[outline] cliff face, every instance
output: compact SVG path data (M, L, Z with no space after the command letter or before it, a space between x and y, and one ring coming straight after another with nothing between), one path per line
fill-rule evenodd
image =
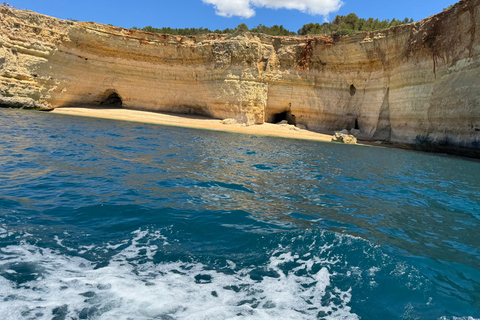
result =
M0 104L8 106L27 106L46 109L67 106L121 105L126 108L203 114L218 118L235 118L239 121L252 124L284 118L318 131L358 128L365 136L378 140L480 150L480 0L462 0L450 10L416 23L393 28L384 31L334 39L327 37L273 37L262 35L245 34L230 39L224 35L185 37L153 34L97 24L68 22L27 11L0 8Z

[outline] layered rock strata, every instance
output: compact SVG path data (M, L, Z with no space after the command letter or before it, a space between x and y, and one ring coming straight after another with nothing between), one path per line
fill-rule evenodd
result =
M22 106L46 109L68 106L115 106L143 110L202 114L217 118L232 118L239 122L254 124L284 120L306 126L309 130L328 132L344 129L359 129L362 135L371 139L427 146L444 146L447 150L456 148L478 152L480 145L480 0L463 0L447 11L418 22L382 31L341 38L321 37L275 37L253 34L245 34L230 38L225 35L207 35L186 37L154 34L87 22L65 21L27 11L0 7L0 106Z

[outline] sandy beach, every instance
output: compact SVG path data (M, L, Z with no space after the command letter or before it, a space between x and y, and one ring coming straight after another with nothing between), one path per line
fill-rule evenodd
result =
M73 108L63 107L49 111L52 113L88 117L101 118L128 121L193 128L259 135L284 137L287 138L311 140L330 142L332 137L331 135L323 134L297 128L292 125L281 125L266 123L259 125L246 126L239 124L223 124L221 120L201 116L191 115L162 113L124 109L92 108Z

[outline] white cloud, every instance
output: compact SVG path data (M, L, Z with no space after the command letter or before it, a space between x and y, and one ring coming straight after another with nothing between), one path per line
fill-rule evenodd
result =
M250 0L201 0L205 3L214 5L216 10L216 14L222 16L227 17L238 16L246 18L249 18L255 15L255 11L251 8L250 4Z
M344 3L340 0L201 0L205 3L214 5L217 15L228 17L237 16L249 18L255 15L255 11L254 8L259 7L264 7L274 9L279 9L281 8L298 10L313 15L321 15L326 16L331 13L337 11Z

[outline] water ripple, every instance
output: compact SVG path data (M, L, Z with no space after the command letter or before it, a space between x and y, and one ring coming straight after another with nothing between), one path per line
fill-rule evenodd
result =
M94 273L87 262L103 267L113 263L110 259L124 250L134 231L152 228L169 232L165 252L149 246L137 252L141 258L171 267L171 263L182 260L185 268L200 268L197 273L186 273L200 285L213 285L216 296L229 290L215 285L219 270L209 272L209 259L228 259L244 266L232 273L248 269L249 281L275 281L282 272L297 269L293 282L313 262L300 255L291 261L286 255L296 252L285 250L280 267L267 268L268 260L280 258L273 253L280 242L285 249L286 243L306 236L308 248L327 243L336 246L334 257L345 264L359 264L358 268L344 270L332 263L318 264L315 273L306 273L310 278L327 276L341 288L334 303L349 313L346 301L350 294L356 310L368 315L365 306L377 302L386 307L369 316L411 315L430 299L448 304L434 309L437 316L466 315L479 316L480 290L480 244L477 237L480 213L480 163L459 158L391 149L341 145L149 125L79 118L15 110L0 110L0 233L1 247L21 249L35 244L34 251L48 248L67 274L69 264L78 271L83 267L61 254L81 256L90 273ZM2 264L3 279L14 283L42 281L36 275L45 274L41 261L34 266L18 257L16 264ZM339 242L315 243L308 230L328 232L340 238ZM272 300L235 300L236 306L262 306L265 310L273 306ZM82 300L98 291L81 286ZM412 292L421 292L413 304L403 303ZM309 281L304 281L305 305L309 305ZM321 318L335 311L317 308L316 316ZM361 264L364 255L376 251L374 260ZM35 239L20 247L14 234L23 239ZM385 294L394 286L402 297ZM60 305L53 314L69 314ZM249 282L249 290L264 289ZM16 274L24 274L24 280L16 280ZM98 312L88 307L83 314ZM173 280L176 274L163 270ZM361 277L362 286L353 284ZM230 278L241 289L242 283ZM203 297L213 303L212 295ZM158 314L168 314L163 308ZM438 290L441 297L431 293ZM158 277L150 282L158 284Z

